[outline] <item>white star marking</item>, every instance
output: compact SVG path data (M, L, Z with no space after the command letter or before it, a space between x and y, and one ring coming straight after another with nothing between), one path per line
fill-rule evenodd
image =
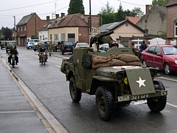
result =
M139 78L140 79L135 82L139 83L139 89L141 86L145 86L146 87L144 83L146 80L142 80L140 76Z

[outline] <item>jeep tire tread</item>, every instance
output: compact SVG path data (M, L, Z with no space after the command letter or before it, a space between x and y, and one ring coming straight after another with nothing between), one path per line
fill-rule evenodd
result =
M81 99L81 90L80 89L76 87L76 85L74 77L71 77L70 80L69 84L69 88L71 99L74 101L72 102L78 103Z
M154 112L159 112L163 110L164 109L166 105L167 97L165 96L159 96L161 97L151 98L147 99L147 104L151 111ZM162 82L154 80L153 83L159 86L158 87L158 88L155 89L157 90L165 90L165 88Z
M96 103L99 113L101 119L105 121L109 121L113 115L114 113L114 101L113 101L114 99L112 93L106 88L102 86L98 87L98 88L96 92Z

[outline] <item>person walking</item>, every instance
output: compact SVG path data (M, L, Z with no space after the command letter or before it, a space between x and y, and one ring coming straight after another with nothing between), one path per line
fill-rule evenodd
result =
M147 44L146 46L145 41L143 41L140 47L140 52L144 51L147 47Z

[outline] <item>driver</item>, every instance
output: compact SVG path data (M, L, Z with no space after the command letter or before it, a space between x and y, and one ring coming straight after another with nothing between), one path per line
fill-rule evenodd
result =
M12 53L13 54L15 55L16 65L18 64L18 51L16 50L16 46L12 46L11 51L10 49L8 60L9 64L11 64Z
M47 49L43 46L45 45L42 45L39 50L39 61L41 61L42 54L45 53L46 59L46 63L48 58L47 53Z

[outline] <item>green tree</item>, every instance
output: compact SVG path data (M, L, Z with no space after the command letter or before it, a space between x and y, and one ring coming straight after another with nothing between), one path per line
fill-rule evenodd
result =
M102 7L100 13L101 14L100 25L101 25L109 23L114 22L114 8L109 5L109 2L107 2L106 7Z
M4 39L7 40L11 40L12 36L12 30L7 27L5 28L4 28L2 32L4 32L2 34L4 35Z
M33 35L35 34L31 35L31 39L37 39L35 35Z
M68 14L73 14L78 13L85 14L85 12L83 4L83 0L70 0L68 11Z
M115 21L120 21L125 20L126 16L125 12L122 7L122 4L120 2L119 9L118 8L117 13L115 13Z
M152 2L152 6L164 6L170 1L168 0L153 0Z
M131 12L130 10L129 16L130 16L137 17L135 16L140 17L144 15L144 13L140 10L142 9L138 7L134 7L134 10L133 8Z

